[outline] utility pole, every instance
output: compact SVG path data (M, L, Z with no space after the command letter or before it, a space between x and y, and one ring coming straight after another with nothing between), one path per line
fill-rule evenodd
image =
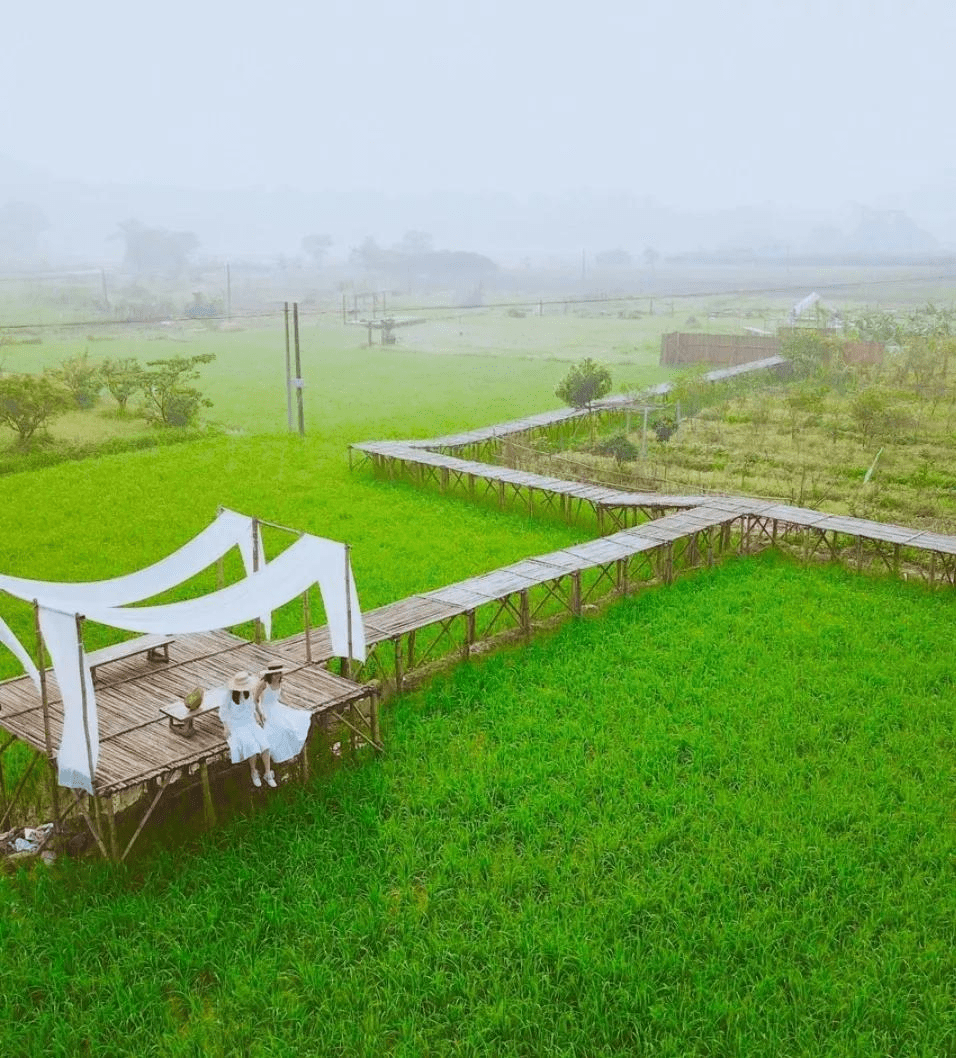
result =
M293 317L295 352L295 365L296 375L295 384L297 391L298 424L300 436L304 436L303 382L301 370L298 312L298 303L293 303Z
M226 298L226 311L227 319L231 320L232 314L231 291L231 275L229 262L226 262L226 287L227 291Z
M293 427L292 408L292 383L290 349L289 314L289 303L285 301L284 310L285 334L285 357L286 379L287 403L287 427L289 432L292 432Z

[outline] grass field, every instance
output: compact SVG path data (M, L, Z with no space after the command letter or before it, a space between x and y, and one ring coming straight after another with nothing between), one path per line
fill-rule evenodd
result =
M154 851L127 872L91 862L2 879L0 1041L8 1054L320 1055L946 1055L956 1046L956 903L952 806L956 797L956 711L950 655L953 597L827 568L805 570L765 555L623 601L601 619L578 622L528 648L474 662L397 703L388 718L385 757L277 797L188 850Z
M161 831L125 871L84 860L0 877L0 1045L7 1054L278 1055L942 1055L956 1053L956 841L956 714L951 657L953 595L762 556L620 601L602 618L575 622L527 647L470 663L388 708L384 757L281 792L191 844ZM59 580L120 575L167 554L208 523L219 504L350 543L362 605L368 608L581 539L583 532L348 471L345 443L368 438L430 436L556 407L554 385L585 347L570 331L561 350L534 344L528 316L508 353L496 356L477 333L468 349L362 348L362 331L330 326L304 332L307 438L286 436L282 335L274 328L197 336L197 346L151 341L148 349L218 352L207 385L227 434L168 449L129 453L0 478L0 570ZM633 355L634 383L656 380L656 352ZM29 642L30 613L3 610ZM279 636L299 627L292 607L275 624ZM38 364L52 345L13 347ZM626 332L611 319L594 347Z

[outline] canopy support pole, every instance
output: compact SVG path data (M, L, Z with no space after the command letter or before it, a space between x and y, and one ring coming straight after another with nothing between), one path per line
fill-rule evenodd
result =
M252 518L252 555L253 573L258 572L259 568L259 522L257 518ZM257 645L262 642L262 627L260 619L257 617L254 622L254 640Z
M46 678L46 668L44 647L40 625L38 600L34 599L34 615L37 649L37 657L42 711L50 780L51 796L55 818L60 815L58 785L54 771L55 770Z
M351 678L351 665L353 653L352 620L351 590L350 545L345 544L345 590L347 625L347 657L345 661L345 674L347 678Z
M303 613L305 636L306 660L308 664L312 664L311 639L310 591L307 587L303 594Z
M86 680L82 629L84 617L78 613L75 618L76 626L77 642L82 708L82 717L90 779L91 788L93 787L95 770L93 760L92 746L89 729L88 708L88 700ZM96 802L94 797L94 812L96 809Z

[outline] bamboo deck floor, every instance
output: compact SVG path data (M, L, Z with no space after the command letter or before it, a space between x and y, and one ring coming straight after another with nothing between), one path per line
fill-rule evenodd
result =
M215 711L196 718L191 737L171 728L168 718L159 712L160 706L182 698L191 688L221 686L237 670L257 671L283 658L277 643L255 644L223 631L178 637L170 647L170 662L153 662L141 656L102 667L95 691L100 733L100 752L95 785L97 796L110 796L170 772L224 756L227 751L224 729ZM283 681L283 699L292 705L317 713L368 697L369 689L312 664L287 674ZM46 748L43 714L34 685L26 676L0 683L0 723L5 730L42 753ZM47 675L52 744L58 746L62 729L62 705L52 671Z

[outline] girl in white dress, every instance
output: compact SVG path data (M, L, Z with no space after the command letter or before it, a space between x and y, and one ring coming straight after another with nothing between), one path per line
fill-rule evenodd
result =
M284 667L280 664L273 664L261 672L254 696L272 759L277 762L285 762L299 755L308 737L312 714L305 710L289 706L280 700L281 684Z
M253 786L262 786L262 778L256 767L256 756L262 757L266 782L271 788L276 786L269 750L269 743L262 726L257 722L252 694L255 680L250 672L242 670L228 680L218 714L225 728L232 764L248 759Z

